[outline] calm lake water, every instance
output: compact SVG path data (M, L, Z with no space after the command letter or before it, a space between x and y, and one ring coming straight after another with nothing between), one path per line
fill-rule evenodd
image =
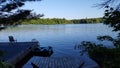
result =
M21 42L30 41L33 39L37 39L40 43L40 46L52 46L54 50L54 52L52 56L53 57L60 57L64 56L75 57L79 57L83 59L81 60L86 59L88 62L88 59L84 57L80 56L79 50L75 50L74 47L76 44L80 44L82 40L83 41L91 41L96 43L100 43L97 39L96 40L97 36L104 35L109 35L114 37L118 34L113 32L112 33L112 28L109 28L108 26L101 24L66 24L64 25L21 25L17 27L14 27L8 28L5 30L0 31L0 42L8 42L9 40L8 41L8 36L12 35L16 40L17 38L17 42Z

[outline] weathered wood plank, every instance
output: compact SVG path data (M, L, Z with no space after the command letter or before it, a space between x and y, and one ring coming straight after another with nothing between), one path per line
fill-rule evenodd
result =
M19 66L21 66L29 60L32 56L31 54L30 54L32 50L38 47L38 42L0 42L0 50L4 51L5 52L7 53L3 56L1 57L0 58L1 59L10 63L14 65L16 66L14 67L18 66L16 67L22 68Z
M40 58L33 60L35 61L30 61L36 64L39 68L78 68L80 63L75 62L74 58L64 57L38 57ZM24 66L23 68L25 68Z

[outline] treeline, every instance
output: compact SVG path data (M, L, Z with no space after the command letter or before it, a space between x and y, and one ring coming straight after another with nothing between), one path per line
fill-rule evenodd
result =
M47 18L43 18L39 19L27 19L23 21L22 20L20 24L81 24L86 23L84 24L95 23L102 23L103 21L103 19L101 18L96 18L82 19L78 19L68 20L64 18L51 18L53 19Z
M66 18L51 18L53 19L47 18L43 18L45 19L27 19L21 22L21 24L71 24L73 23L69 20L64 19Z
M75 19L71 20L72 22L72 23L77 24L88 23L86 24L93 23L103 23L103 21L104 23L103 18L87 18L89 19L85 18L87 19Z

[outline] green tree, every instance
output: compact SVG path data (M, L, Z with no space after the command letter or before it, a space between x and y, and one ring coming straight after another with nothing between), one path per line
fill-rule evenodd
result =
M114 31L120 31L120 0L105 0L101 5L100 3L101 6L106 8L104 16L105 21L104 24L108 25L114 28Z
M40 16L44 16L43 15L39 15L31 14L31 11L33 10L24 10L19 8L21 7L26 4L24 3L27 1L42 1L40 0L0 0L0 24L8 25L19 24L15 22L19 22L20 20L24 20L25 19L29 16L30 18L30 14L32 16L38 16L36 17Z
M86 48L80 53L82 54L87 51L90 57L98 63L101 67L102 68L120 68L120 64L119 66L120 62L120 1L118 0L105 0L105 2L100 5L104 6L106 8L104 18L104 24L109 25L111 27L113 27L113 31L117 31L118 32L118 36L115 38L114 38L110 36L105 35L107 36L98 36L97 39L101 41L107 40L108 41L112 42L112 43L114 46L114 48L109 48L107 47L103 44L96 44L89 41L84 41L78 46L82 46ZM118 2L117 3L117 4L114 3Z
M24 3L27 1L42 1L40 0L0 0L0 26L1 24L8 25L12 25L19 24L17 22L21 21L19 20L23 20L26 19L30 14L31 16L31 10L25 10L18 8L21 7L26 4ZM0 60L0 68L12 68L12 65L9 64ZM3 53L0 49L0 56L4 55L4 51Z

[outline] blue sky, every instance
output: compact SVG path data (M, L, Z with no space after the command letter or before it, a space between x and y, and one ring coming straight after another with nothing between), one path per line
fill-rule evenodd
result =
M102 17L104 12L104 10L102 9L97 8L99 7L93 7L94 5L99 3L102 1L98 0L42 0L44 1L36 2L27 2L24 8L33 9L34 9L34 12L41 13L43 13L45 15L44 18L61 18L72 19L76 19L87 18Z

